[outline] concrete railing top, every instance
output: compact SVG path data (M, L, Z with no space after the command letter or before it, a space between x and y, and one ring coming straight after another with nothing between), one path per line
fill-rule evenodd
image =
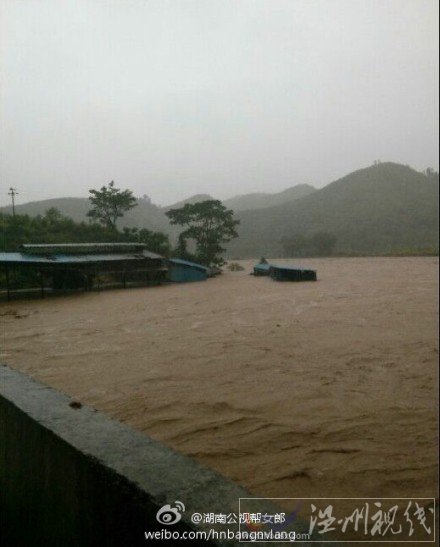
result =
M202 530L210 527L202 524L195 526L190 517L195 513L239 513L239 499L252 497L245 489L193 460L168 448L145 435L122 424L87 406L73 403L71 398L6 366L0 366L0 396L28 417L85 456L145 494L156 508L179 500L186 506L180 523L190 529ZM305 532L305 527L298 522L298 529ZM239 544L234 541L227 541L227 545Z

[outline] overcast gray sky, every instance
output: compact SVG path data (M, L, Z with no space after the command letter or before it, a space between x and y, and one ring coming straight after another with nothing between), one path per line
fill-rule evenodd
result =
M196 193L208 193L220 198L255 191L275 191L303 182L320 186L378 159L402 162L421 170L429 165L438 168L438 1L429 0L1 0L1 204L8 203L8 186L18 187L20 202L60 196L87 196L88 190L114 180L118 186L132 189L136 195L149 194L155 203L167 204Z

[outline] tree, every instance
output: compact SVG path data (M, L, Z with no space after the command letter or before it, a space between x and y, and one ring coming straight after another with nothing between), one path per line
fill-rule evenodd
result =
M44 215L31 216L16 214L15 219L12 215L0 213L0 231L3 236L0 240L0 251L17 251L23 243L64 243L109 242L135 242L144 243L149 250L163 255L168 255L171 249L168 235L161 232L154 232L147 229L125 228L121 231L115 230L97 223L76 222L72 219L61 214L59 210L52 208L46 211Z
M122 217L124 213L137 205L136 199L129 189L122 191L114 186L114 181L112 181L106 186L102 186L100 190L91 189L89 199L93 207L87 214L88 217L98 221L105 226L111 229L116 229L116 222L118 218Z
M197 257L190 253L188 249L188 246L187 241L184 236L183 238L181 233L178 238L178 241L174 251L174 255L178 258L189 261L195 262L197 259Z
M195 241L196 250L195 257L201 263L208 266L215 265L221 266L225 262L221 256L225 249L221 245L237 237L236 227L240 221L233 218L234 212L226 207L218 200L206 200L206 201L195 203L187 203L181 208L169 210L166 214L169 217L171 224L183 226L187 228L179 235L179 246L186 251L186 241L191 240Z
M169 256L171 249L171 247L168 235L162 232L156 232L143 228L139 230L138 228L124 228L121 237L124 241L131 242L137 242L145 244L149 251L162 255Z

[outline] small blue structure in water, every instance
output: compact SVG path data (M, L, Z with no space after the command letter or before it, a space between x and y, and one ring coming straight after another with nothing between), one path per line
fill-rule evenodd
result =
M254 275L257 276L269 276L270 270L270 264L266 263L260 263L254 266Z
M167 276L169 281L176 282L184 282L203 281L207 279L208 275L208 268L199 264L184 260L175 258L169 259L168 273Z

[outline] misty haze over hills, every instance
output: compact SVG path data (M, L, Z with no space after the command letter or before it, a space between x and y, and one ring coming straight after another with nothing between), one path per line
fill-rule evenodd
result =
M298 185L277 193L254 193L236 196L223 201L226 206L236 211L236 217L240 219L239 237L228 245L228 255L234 257L281 256L283 239L300 235L308 237L317 232L331 233L337 238L336 251L344 253L386 253L400 250L438 248L438 175L429 177L407 166L393 163L382 163L352 173L318 190L307 184ZM126 214L119 222L119 226L136 227L165 232L175 241L180 228L171 226L165 213L168 209L181 207L185 204L213 198L207 194L199 194L165 207L155 206L149 199L139 198L137 206ZM90 204L88 198L57 198L17 205L16 210L18 214L38 215L53 207L77 221L86 221ZM3 207L0 211L10 213L11 207Z
M300 184L277 193L257 193L245 194L224 200L223 201L224 205L236 211L242 211L256 209L262 209L268 207L274 206L301 198L312 193L317 190L313 186L306 184Z
M337 237L336 251L347 253L386 253L409 249L438 248L438 208L439 186L438 175L429 177L406 166L392 163L384 163L356 171L301 199L261 210L245 211L240 214L239 238L230 243L229 250L231 256L279 256L282 251L281 240L299 235L309 236L318 232L328 232Z
M167 211L171 209L175 209L183 207L185 204L189 203L193 203L204 202L202 201L217 199L212 196L208 194L197 194L187 198L163 207L162 208L163 211Z
M152 230L165 232L173 235L178 228L170 224L165 214L168 210L181 207L188 203L194 203L209 200L218 199L208 194L196 194L178 202L163 207L153 204L148 197L138 198L136 207L127 213L118 222L119 227L145 227ZM230 198L222 202L229 208L238 211L268 207L301 198L316 190L312 186L299 184L277 193L255 193L242 195ZM90 208L89 198L82 198L66 197L37 201L16 205L16 213L21 214L27 214L31 216L41 215L51 208L56 208L64 215L69 217L76 221L88 221L87 213ZM8 206L0 208L1 212L11 213L12 208Z
M438 3L431 0L326 0L247 0L239 2L219 0L171 1L31 1L3 0L0 4L0 33L2 37L2 76L0 150L2 191L0 206L9 206L7 187L17 187L22 203L59 196L86 197L89 188L97 188L113 179L119 187L130 187L136 196L150 195L161 207L202 192L224 200L232 195L280 191L299 181L320 187L380 158L412 165L419 170L431 166L438 171ZM259 208L258 203L239 207Z

